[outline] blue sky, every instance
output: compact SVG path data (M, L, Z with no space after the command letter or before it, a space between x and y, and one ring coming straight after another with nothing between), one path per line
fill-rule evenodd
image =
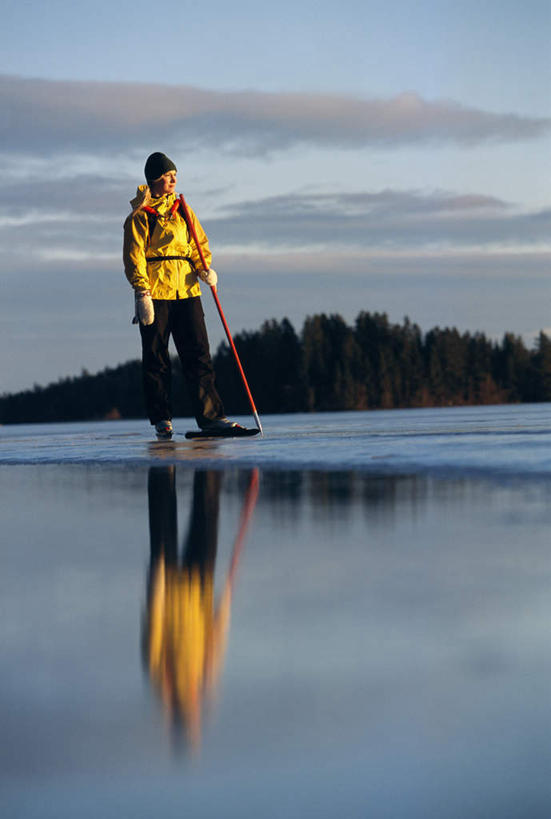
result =
M4 48L0 57L1 134L0 169L4 179L0 208L2 354L0 392L12 391L138 357L138 337L129 323L132 301L120 260L121 227L149 152L163 149L179 166L179 185L207 229L220 279L220 297L233 332L258 327L264 319L288 316L299 330L306 314L337 311L351 322L360 310L385 311L397 323L407 315L425 330L436 325L483 331L497 339L508 329L531 341L539 329L551 328L549 275L551 204L551 5L547 2L327 2L233 3L113 2L10 2L3 15ZM204 299L213 348L223 336L208 293Z

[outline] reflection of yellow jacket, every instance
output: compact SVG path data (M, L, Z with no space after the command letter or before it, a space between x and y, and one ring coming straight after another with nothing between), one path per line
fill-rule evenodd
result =
M150 199L146 204L156 212L151 219L147 211L138 205L143 201L144 186L139 186L136 197L131 203L134 209L125 221L124 232L123 258L126 276L134 289L149 289L153 298L171 300L199 296L201 292L194 266L201 271L201 261L184 219L179 212L172 212L177 200L176 194ZM192 209L187 206L205 257L206 262L210 266L211 256L206 235ZM184 258L163 260L163 257L190 257L192 264ZM150 224L153 228L150 237ZM146 260L154 257L153 261Z
M150 673L170 716L182 722L192 745L196 747L199 743L201 726L201 709L205 695L213 692L217 683L225 651L230 617L231 583L227 580L218 608L214 607L214 575L210 571L202 578L198 569L180 569L166 565L162 556L154 570L148 613L145 649Z

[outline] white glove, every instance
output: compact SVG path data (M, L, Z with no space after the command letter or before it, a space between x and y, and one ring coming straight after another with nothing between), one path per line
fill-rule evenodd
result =
M135 291L135 315L133 323L138 323L138 320L143 326L151 325L154 321L154 306L150 291L146 290L147 291Z
M218 279L217 273L214 269L210 268L205 271L200 271L199 275L200 279L209 285L209 286L216 287Z

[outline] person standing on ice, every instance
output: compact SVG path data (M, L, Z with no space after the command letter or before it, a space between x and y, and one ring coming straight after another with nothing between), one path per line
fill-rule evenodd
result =
M217 433L238 425L225 418L222 401L217 391L201 300L201 292L198 277L212 287L216 287L218 274L210 267L211 255L206 235L193 211L188 208L208 269L202 269L199 252L193 241L175 190L177 175L176 165L164 153L156 152L148 157L144 170L147 184L138 186L136 197L130 202L132 209L124 224L123 262L126 276L135 293L136 322L139 322L142 346L142 368L144 392L147 414L159 437L168 438L172 437L171 386L171 366L168 345L172 335L190 393L195 418L200 429Z

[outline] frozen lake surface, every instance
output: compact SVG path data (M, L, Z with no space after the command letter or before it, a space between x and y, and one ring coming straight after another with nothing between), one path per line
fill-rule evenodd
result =
M191 422L180 419L174 443L155 443L145 421L0 428L1 561L0 586L0 815L17 819L109 819L155 817L298 819L547 819L551 814L551 694L551 547L551 407L525 406L263 417L264 439L188 442L182 437Z
M262 468L289 469L359 470L374 473L429 473L449 475L470 472L490 474L551 475L551 404L343 413L267 416L262 419L265 436L247 439L187 441L183 433L196 425L189 419L175 419L176 436L171 442L157 442L148 423L143 421L116 421L80 424L12 426L0 427L0 463L110 463L145 464L157 462L187 462L191 465L200 462L206 466L257 466ZM250 424L250 418L237 418L241 423Z

